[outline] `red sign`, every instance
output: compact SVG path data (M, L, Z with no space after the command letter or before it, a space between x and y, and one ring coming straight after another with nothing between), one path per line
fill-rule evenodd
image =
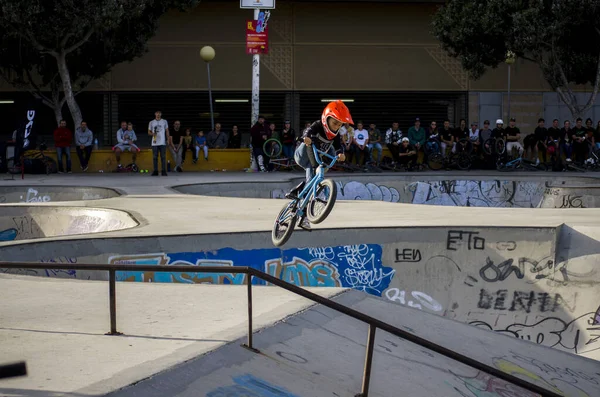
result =
M262 21L259 25L256 20L247 20L246 23L246 54L268 54L268 27L262 25Z

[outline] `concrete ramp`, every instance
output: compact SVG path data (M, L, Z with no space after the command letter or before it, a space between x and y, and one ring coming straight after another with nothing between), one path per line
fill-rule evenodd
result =
M138 396L153 397L176 396L180 397L203 396L211 397L242 396L321 397L326 396L353 397L360 392L365 354L368 325L319 305L291 317L255 335L254 347L261 351L257 354L239 346L246 341L241 339L199 358L171 369L132 386L108 395L114 397ZM598 362L459 323L448 319L404 307L354 291L349 291L335 298L339 302L441 345L452 349L560 395L578 397L600 397L600 366ZM370 396L451 397L533 397L538 395L382 331L378 330L376 336Z
M69 201L92 200L105 199L122 196L119 192L111 188L97 187L73 186L0 186L0 204L5 203L40 203Z
M37 207L27 206L1 206L0 211L0 243L9 241L37 239L51 237L77 235L113 231L121 230L137 226L138 222L127 212L118 210L75 207L61 207L41 206Z

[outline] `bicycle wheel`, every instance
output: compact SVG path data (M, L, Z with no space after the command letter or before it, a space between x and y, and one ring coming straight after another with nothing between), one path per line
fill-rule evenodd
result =
M327 179L320 182L316 190L316 195L309 202L307 210L307 218L311 223L316 224L323 222L328 216L332 210L337 197L337 186L331 179Z
M264 144L263 145L263 150L266 156L270 158L276 157L280 156L280 155L282 151L282 146L280 142L276 139L275 138L271 138L267 140L266 140Z
M458 168L462 170L468 170L471 166L472 163L470 154L466 153L467 152L463 152L458 154L456 161Z
M499 138L495 140L495 150L497 154L502 155L505 153L506 149L506 143L503 139Z
M297 221L297 216L294 209L295 205L294 201L287 203L282 209L276 219L272 231L272 242L277 247L284 245L288 241L292 234Z
M441 169L444 165L444 159L442 155L438 153L435 153L428 157L428 161L427 163L428 167L432 170L437 170Z

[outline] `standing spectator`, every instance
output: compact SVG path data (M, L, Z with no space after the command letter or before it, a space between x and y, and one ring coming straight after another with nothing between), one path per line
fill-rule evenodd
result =
M397 121L393 121L391 129L390 127L386 132L386 145L392 155L393 160L396 164L400 162L399 152L399 148L401 144L402 136L402 132L399 128L399 124Z
M541 117L538 121L538 125L532 134L527 135L524 139L524 145L526 154L526 158L536 163L536 165L539 164L539 151L542 151L544 163L547 161L546 154L546 146L548 131L545 127L545 120Z
M217 123L215 126L215 130L210 132L207 137L207 144L210 149L223 149L227 148L227 143L228 139L225 133L221 129L221 124Z
M183 142L184 131L181 128L181 124L179 120L176 120L173 124L173 130L169 130L169 138L168 147L171 155L175 164L174 171L179 172L183 171L181 167L182 160Z
M267 172L268 163L268 159L265 155L263 149L264 142L268 139L270 131L265 125L265 120L263 116L259 116L257 121L255 125L250 129L251 137L252 153L258 164L259 168L261 172Z
M447 153L448 147L454 152L454 135L452 130L450 127L450 122L447 118L444 122L442 130L440 131L441 149L441 153L444 158Z
M169 129L167 120L162 119L162 112L159 110L155 112L155 119L150 122L148 128L148 135L152 136L153 165L154 169L152 176L158 176L158 156L160 153L162 170L161 175L163 176L167 176L166 145L169 140Z
M420 118L416 117L414 126L410 127L408 131L408 136L410 145L414 147L417 153L423 150L423 147L426 141L426 133L424 128L420 124Z
M563 128L561 129L560 136L561 140L560 141L560 157L564 154L566 158L566 162L572 162L572 158L571 160L573 150L571 136L570 120L565 120Z
M87 171L89 162L91 155L93 147L93 132L87 128L87 124L85 121L81 121L81 126L76 129L75 134L75 138L76 152L80 162L80 167L84 172Z
M238 126L234 125L232 128L232 133L229 137L229 140L227 144L227 148L232 149L240 149L241 147L241 135L238 130Z
M118 143L114 147L116 159L118 164L118 170L122 170L121 158L121 154L126 151L132 152L132 163L135 164L136 163L137 153L139 150L138 146L134 143L137 139L132 123L123 121L121 124L121 129L118 130L116 138Z
M71 130L67 128L65 120L60 120L59 127L54 130L53 135L57 154L58 166L58 173L63 173L63 163L62 158L64 154L66 157L66 169L67 173L71 173L71 156L70 147L72 143L73 137Z
M524 150L520 142L519 143L520 137L520 129L514 125L516 121L515 118L510 118L509 123L509 127L505 128L506 140L506 149L509 155L515 147L516 148L519 156L523 155Z
M363 125L362 121L357 123L357 128L354 132L353 145L354 143L353 151L356 155L356 163L360 165L361 153L363 158L362 165L365 165L369 160L369 155L368 146L369 135L367 130L363 129Z
M198 159L200 149L201 150L203 150L205 160L208 161L208 147L206 143L206 138L204 135L203 131L199 131L195 140L195 147L196 159Z
M288 159L288 164L294 159L295 145L296 138L295 131L291 128L291 124L289 120L286 120L284 124L284 128L281 133L280 136L281 143L284 156Z
M186 128L185 131L185 136L183 136L183 144L182 142L183 149L181 153L181 155L182 161L181 159L182 164L185 162L186 154L188 150L192 152L193 156L193 163L196 164L197 162L197 156L194 143L194 137L191 132L191 128Z
M375 162L376 166L379 166L382 156L381 134L379 129L376 128L376 124L371 123L369 133L369 140L368 147L370 158L373 159L373 150L376 150L378 152L377 157Z

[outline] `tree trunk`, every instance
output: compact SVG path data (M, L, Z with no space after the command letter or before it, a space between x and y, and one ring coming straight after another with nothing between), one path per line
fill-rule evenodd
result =
M74 122L75 123L74 127L76 128L81 125L83 118L79 107L76 101L75 96L72 89L72 85L69 71L66 62L66 54L62 53L58 53L55 57L56 59L59 72L63 85L64 95Z

